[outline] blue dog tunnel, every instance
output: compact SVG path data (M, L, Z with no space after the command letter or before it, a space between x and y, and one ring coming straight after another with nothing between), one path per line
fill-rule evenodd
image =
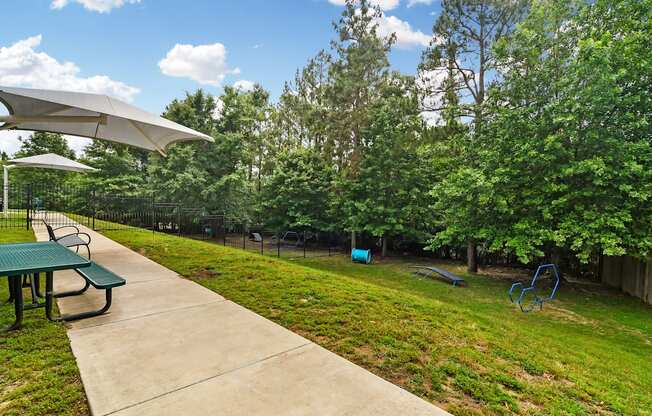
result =
M371 250L353 249L351 255L352 261L361 263L370 264L372 260L372 257Z

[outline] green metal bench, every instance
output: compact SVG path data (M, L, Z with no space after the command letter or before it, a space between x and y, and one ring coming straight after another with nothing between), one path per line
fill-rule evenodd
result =
M106 300L105 304L100 310L85 312L57 317L52 317L51 310L51 302L46 302L46 314L49 319L55 321L69 321L83 319L101 315L108 311L111 306L112 300L112 289L126 284L126 280L121 277L92 261L90 267L86 267L82 269L74 269L78 274L85 279L85 286L79 290L53 294L53 297L60 298L79 295L85 292L91 284L95 288L101 290L105 290L105 296ZM46 288L46 293L52 293L52 288Z
M72 225L68 225L56 228L54 228L44 220L42 221L46 227L50 241L54 241L63 246L69 248L75 248L75 252L78 253L80 247L84 247L86 248L89 260L91 257L90 248L91 238L89 234L81 232L77 226ZM63 229L73 229L76 231L62 236L57 236L54 232Z

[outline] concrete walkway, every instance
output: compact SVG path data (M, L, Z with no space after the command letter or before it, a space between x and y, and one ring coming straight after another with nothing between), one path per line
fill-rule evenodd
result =
M84 228L92 237L93 260L124 277L128 285L115 289L111 312L100 317L70 323L68 333L91 408L94 415L285 415L447 415L442 410L313 343L193 282L181 278L174 272L93 231ZM103 305L103 293L92 288L82 296L60 299L57 304L63 313L74 313ZM82 286L82 280L73 272L56 272L55 291L67 290ZM38 240L47 240L47 234L42 226L35 229Z

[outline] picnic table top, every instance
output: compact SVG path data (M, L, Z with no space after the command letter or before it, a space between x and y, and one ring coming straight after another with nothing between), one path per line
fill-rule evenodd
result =
M0 277L40 272L45 272L90 267L91 261L83 257L55 242L37 242L35 243L0 244Z

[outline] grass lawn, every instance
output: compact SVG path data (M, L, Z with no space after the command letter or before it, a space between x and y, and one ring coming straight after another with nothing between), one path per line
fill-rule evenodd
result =
M471 414L652 414L652 309L636 300L613 292L600 292L562 287L559 298L541 312L524 314L505 298L509 282L484 276L466 276L469 288L455 288L442 282L412 277L404 262L390 261L367 266L352 264L345 256L285 261L203 242L159 234L124 230L104 232L107 236L128 246L187 277L355 362L382 377L458 415Z
M85 395L75 360L72 354L64 325L47 321L43 309L25 311L23 329L10 333L0 334L0 415L85 415L89 414ZM7 278L1 277L0 284L0 328L12 323L14 318L13 304L4 305L8 297ZM22 229L0 229L0 243L25 242L34 240L33 232Z

